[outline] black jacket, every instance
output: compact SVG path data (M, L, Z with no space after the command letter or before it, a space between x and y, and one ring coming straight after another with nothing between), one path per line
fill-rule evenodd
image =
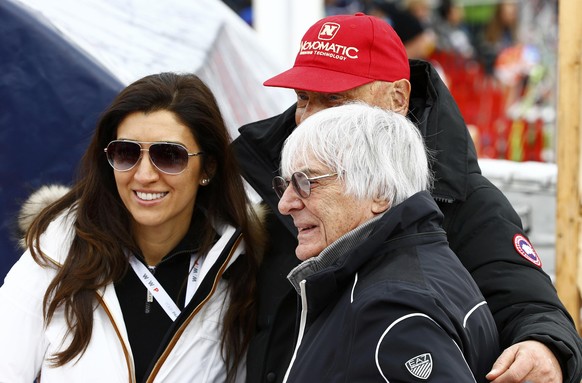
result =
M412 89L409 118L414 121L423 135L427 146L435 154L431 166L437 179L431 194L444 214L444 225L450 246L474 278L486 299L499 329L501 345L503 349L517 342L532 339L540 341L550 347L560 361L565 382L578 383L582 377L582 342L568 313L560 301L548 275L541 269L520 255L513 244L515 235L525 236L518 215L502 192L481 175L474 146L459 110L450 93L432 66L424 61L410 60ZM296 232L290 217L279 214L277 208L278 200L271 187L271 178L278 173L280 152L284 141L296 126L294 120L295 105L280 115L241 127L239 136L233 144L247 181L256 190L273 212L268 224L270 246L259 277L260 286L258 332L250 347L248 362L249 382L280 382L292 351L295 316L295 293L284 277L299 261L295 258Z
M313 267L306 273L304 265L297 279L303 303L299 334L303 334L293 360L287 382L403 382L407 381L442 382L487 382L485 377L499 353L498 336L494 320L477 286L448 245L445 232L442 228L442 214L428 192L420 192L392 208L377 221L372 223L373 231L354 248L345 250L343 254L329 257L321 263L329 266ZM341 247L341 239L333 245ZM320 260L312 258L312 265Z

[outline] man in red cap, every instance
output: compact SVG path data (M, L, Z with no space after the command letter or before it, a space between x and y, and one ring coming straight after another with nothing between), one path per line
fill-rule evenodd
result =
M392 28L380 19L362 14L327 17L314 24L304 35L294 67L266 81L264 85L294 89L298 102L280 115L241 127L239 136L234 143L245 178L273 212L268 223L270 245L259 276L259 311L257 333L248 351L248 382L281 382L293 352L297 299L295 291L286 279L287 273L300 262L294 255L297 232L290 218L279 214L277 207L278 199L271 187L271 180L278 172L280 151L284 141L300 122L320 110L357 100L407 115L423 134L427 146L434 156L430 164L436 180L431 194L444 214L444 225L450 246L474 278L486 299L498 326L503 352L486 378L496 383L521 382L547 383L580 382L582 375L582 342L568 313L560 301L548 275L541 269L541 261L523 229L520 218L502 192L481 175L474 145L456 103L432 66L424 61L408 60L402 43Z

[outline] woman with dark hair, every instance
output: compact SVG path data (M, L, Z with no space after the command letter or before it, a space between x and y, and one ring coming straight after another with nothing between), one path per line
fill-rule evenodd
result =
M495 70L495 65L497 58L502 51L513 46L518 43L518 32L520 5L516 0L505 0L497 3L494 8L493 14L489 22L485 25L480 38L480 53L484 68L487 74L493 74Z
M229 147L231 140L213 94L199 78L190 74L163 73L146 77L125 88L102 115L91 143L82 160L78 179L67 194L41 211L31 224L25 238L27 250L8 275L0 292L0 381L29 383L41 375L43 382L193 382L244 381L246 349L254 328L256 276L264 235L257 215L249 206L234 156Z

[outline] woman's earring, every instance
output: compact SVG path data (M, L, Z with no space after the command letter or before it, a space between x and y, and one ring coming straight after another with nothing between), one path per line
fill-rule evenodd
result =
M201 181L201 185L204 186L208 185L208 184L210 181L211 180L207 178L203 178Z

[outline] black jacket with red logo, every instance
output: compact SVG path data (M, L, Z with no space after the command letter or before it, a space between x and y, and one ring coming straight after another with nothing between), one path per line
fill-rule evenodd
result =
M520 218L502 192L482 176L478 165L476 151L464 121L450 93L432 66L424 61L410 60L412 89L409 116L423 134L427 147L435 154L430 166L437 178L431 194L444 214L444 226L450 246L473 277L487 301L498 327L502 349L518 342L530 339L541 341L551 349L560 361L565 382L578 383L582 378L582 342L568 313L560 301L549 277L542 269L520 254L522 247L514 244L514 237L519 234L525 238ZM292 354L295 335L296 293L285 277L298 262L294 254L297 233L290 217L279 214L277 207L278 200L271 187L272 176L278 175L281 149L284 141L296 127L294 119L295 105L280 115L241 127L239 136L233 144L246 179L272 211L268 224L270 248L267 252L259 276L259 312L257 332L248 352L248 383L281 382Z

